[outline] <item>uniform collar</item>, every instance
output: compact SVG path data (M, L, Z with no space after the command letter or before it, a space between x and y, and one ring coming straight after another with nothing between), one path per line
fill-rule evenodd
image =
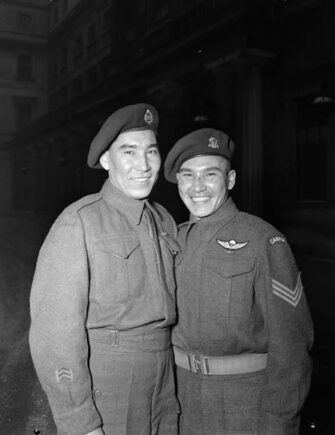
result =
M137 225L140 223L144 205L144 200L140 200L132 198L126 195L114 186L111 183L109 179L107 179L104 184L102 188L102 193L103 199L114 207L127 217L131 222Z
M200 234L202 234L202 238L208 241L214 236L219 229L225 225L239 213L239 211L236 206L231 197L229 197L220 207L217 211L210 216L199 219L191 215L190 222L195 223L199 226Z

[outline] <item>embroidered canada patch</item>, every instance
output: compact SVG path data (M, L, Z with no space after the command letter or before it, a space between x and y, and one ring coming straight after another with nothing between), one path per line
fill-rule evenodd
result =
M295 307L297 306L300 300L303 293L303 286L301 280L301 274L299 273L297 282L296 286L293 290L289 288L275 279L272 279L272 289L274 294L284 300L290 304Z
M270 240L270 244L272 245L278 242L282 242L285 243L286 241L284 237L280 236L274 236L276 237L272 237Z
M237 250L243 248L249 243L248 241L239 243L234 240L224 241L217 239L217 243L224 248L230 250Z

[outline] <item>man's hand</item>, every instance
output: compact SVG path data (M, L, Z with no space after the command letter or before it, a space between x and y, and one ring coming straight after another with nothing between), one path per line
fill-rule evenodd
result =
M105 434L101 427L99 428L98 428L86 434L87 435L105 435Z

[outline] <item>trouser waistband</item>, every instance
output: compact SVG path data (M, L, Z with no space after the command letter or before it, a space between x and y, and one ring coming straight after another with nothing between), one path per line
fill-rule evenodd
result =
M229 375L250 373L259 371L265 369L267 364L267 353L254 353L237 355L221 356L223 357L215 356L205 356L186 352L176 347L173 347L174 352L175 362L177 366L188 370L194 373L206 375Z
M96 329L92 329L88 330L89 339L92 340L107 344L112 347L123 347L136 350L153 352L167 350L171 345L171 332L170 328L158 329L143 331L130 330L126 331L119 331L106 328L100 328Z

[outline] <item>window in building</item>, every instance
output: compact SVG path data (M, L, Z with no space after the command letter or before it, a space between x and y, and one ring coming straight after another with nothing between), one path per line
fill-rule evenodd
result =
M4 80L5 81L11 80L12 76L12 72L10 63L10 59L8 55L4 53L3 52L0 56L0 81Z
M73 97L75 97L79 95L83 92L83 77L81 74L74 79L72 81L72 93Z
M50 61L50 69L51 79L53 80L57 79L58 75L58 57L56 52L52 53Z
M16 77L17 81L32 81L33 79L33 67L32 56L29 54L19 54L17 57L17 73Z
M86 84L86 88L89 89L93 87L97 84L98 80L98 69L96 65L95 65L88 69L88 70L86 73L85 78Z
M104 12L101 18L101 31L100 29L101 35L101 47L104 48L110 48L110 42L112 30L112 9L111 7L104 11Z
M154 0L156 1L151 0L151 6L150 3L148 8L149 16L149 26L152 27L159 24L168 17L169 13L169 5L166 1L162 0Z
M328 184L329 180L328 173L328 128L327 126L330 106L326 107L313 103L308 99L299 101L298 106L298 119L296 145L297 167L297 200L309 201L327 200L328 194Z
M109 32L111 26L112 16L112 9L111 7L104 11L102 18L102 33L104 34Z
M89 26L87 30L87 49L88 53L91 53L95 51L96 47L96 27L94 23L90 25Z
M50 94L49 101L51 110L52 109L53 109L57 108L58 104L58 93L56 92L52 92L54 93Z
M58 99L58 105L62 105L67 103L68 95L68 89L66 86L62 88L59 91L57 101Z
M163 20L168 17L169 11L169 5L166 3L161 6L161 7L157 9L156 16L157 20Z
M16 121L16 125L17 129L18 129L24 126L30 122L31 122L32 118L33 110L34 100L30 98L16 98L15 101Z
M32 17L30 13L20 11L20 12L17 13L17 27L19 30L26 31L31 29L32 23Z
M60 68L61 66L61 71L64 72L66 71L68 66L67 48L68 47L64 46L61 51L61 61Z
M80 35L78 35L75 40L74 42L73 55L73 60L75 65L76 65L82 60L83 56L83 45L82 36Z
M53 7L52 14L52 24L55 25L57 24L59 19L59 15L58 2L52 2L52 9Z
M62 0L62 16L66 15L68 8L68 1L66 0Z

